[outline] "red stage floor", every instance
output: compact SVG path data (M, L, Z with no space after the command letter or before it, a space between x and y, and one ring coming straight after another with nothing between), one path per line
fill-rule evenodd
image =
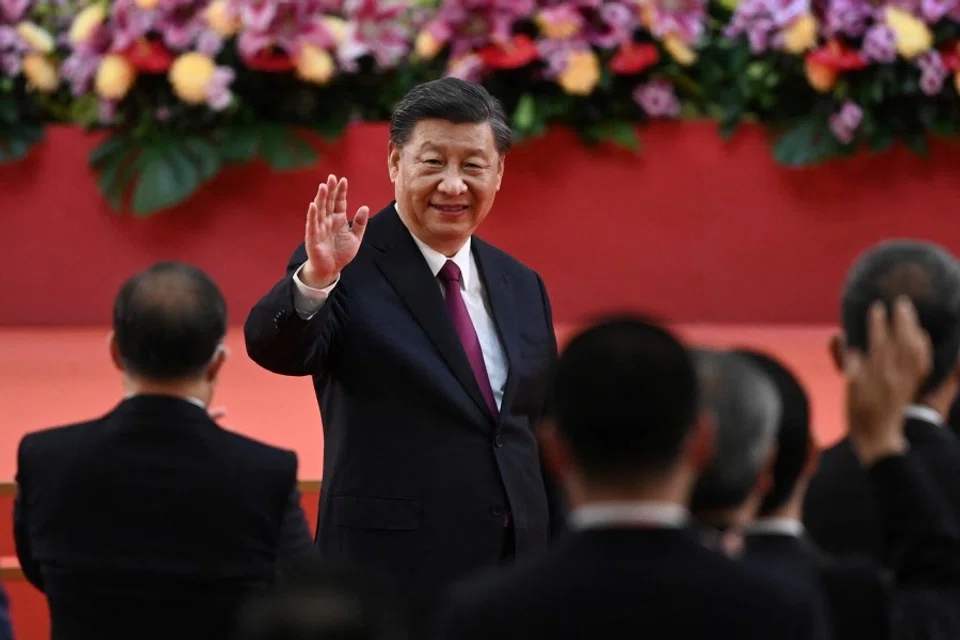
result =
M119 374L112 368L106 349L106 328L84 328L0 329L0 451L0 557L13 605L18 640L43 640L48 632L43 597L17 578L9 556L13 555L10 514L17 442L28 431L96 416L108 411L121 397ZM321 477L323 446L319 415L309 379L277 376L261 369L246 357L240 328L230 331L228 343L232 356L224 370L221 386L214 405L227 408L227 415L221 422L228 428L298 452L301 481L315 481ZM691 342L708 346L751 346L776 353L795 369L805 383L812 398L814 426L821 442L829 445L841 435L842 385L829 360L826 347L830 327L692 326L678 328ZM316 512L316 487L305 487L304 504L312 520ZM561 344L570 332L569 328L559 329Z

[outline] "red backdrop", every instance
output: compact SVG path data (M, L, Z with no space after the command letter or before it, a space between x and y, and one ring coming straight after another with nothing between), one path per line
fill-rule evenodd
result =
M549 287L558 321L572 321L613 307L646 309L677 322L790 323L832 322L843 273L857 253L880 238L906 235L934 239L960 252L960 210L952 208L960 191L960 147L935 146L928 161L900 152L801 171L776 167L760 130L747 130L730 144L721 144L711 123L667 124L642 130L644 149L639 158L620 150L589 151L563 130L519 148L508 158L504 189L480 234L540 271ZM351 179L351 207L367 204L377 211L393 194L386 172L386 128L382 125L360 125L329 149L321 166L294 174L274 175L260 165L230 170L183 207L144 221L111 212L96 192L94 176L86 169L86 156L96 141L71 128L54 128L39 151L22 164L0 167L0 325L107 324L113 296L123 277L159 259L179 258L207 269L223 285L235 323L241 322L250 306L282 273L289 254L302 237L304 212L319 180L331 172Z

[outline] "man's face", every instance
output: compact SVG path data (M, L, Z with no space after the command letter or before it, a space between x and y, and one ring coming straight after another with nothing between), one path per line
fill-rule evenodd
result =
M441 120L425 120L417 124L408 143L402 149L390 144L388 158L391 181L395 184L395 195L400 213L408 228L423 242L447 256L451 256L459 250L489 212L501 183L505 158L497 151L492 129L488 123L470 124L456 124Z

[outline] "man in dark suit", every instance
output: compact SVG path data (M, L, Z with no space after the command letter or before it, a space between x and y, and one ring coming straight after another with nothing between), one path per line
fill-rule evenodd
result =
M345 180L330 176L308 208L305 242L294 251L285 276L253 308L244 327L249 356L263 367L280 375L312 376L324 424L325 457L317 543L324 554L354 558L383 571L412 592L430 595L471 570L543 551L562 516L542 475L534 428L543 411L548 375L557 355L549 298L538 274L472 234L494 205L512 135L501 105L481 87L451 77L415 87L398 105L391 120L388 164L397 199L369 220L364 206L348 224Z
M14 637L13 632L9 609L9 598L0 584L0 640L13 640Z
M817 464L809 417L809 398L799 381L787 367L766 353L739 351L765 373L778 388L783 409L773 470L774 484L766 494L756 521L746 528L744 560L749 566L770 572L797 594L820 594L828 610L831 632L836 640L957 637L960 632L960 604L956 591L960 583L960 532L948 504L915 457L889 448L862 461L883 516L880 522L885 554L882 563L830 556L822 552L806 534L800 519L806 488ZM892 443L902 439L902 426L891 420ZM883 442L879 433L855 434L861 440ZM903 408L891 405L893 416L899 416ZM919 386L922 375L913 384ZM906 400L912 388L907 386Z
M945 419L956 397L960 380L960 266L954 256L936 245L915 241L888 241L873 247L857 260L847 277L841 300L842 332L831 341L831 352L840 371L850 350L864 350L867 345L867 310L878 299L889 305L897 296L906 296L914 303L921 323L933 346L933 368L906 412L906 435L912 451L928 470L949 504L960 512L960 438L947 427ZM810 535L825 551L835 554L865 554L879 560L883 553L879 510L867 475L847 437L821 455L817 472L810 484L804 507L803 520Z
M742 640L811 638L808 604L792 600L778 585L751 574L741 565L701 544L688 519L688 507L695 480L711 458L712 431L710 417L700 412L697 375L689 351L666 330L640 319L613 319L583 332L565 349L557 368L552 415L541 434L545 455L563 482L572 509L570 530L544 556L471 580L457 588L439 622L439 638L451 640L549 638L553 640L621 638L651 636L689 639L728 638Z
M110 353L123 378L125 399L102 418L25 435L19 446L15 511L16 549L25 577L48 597L54 639L120 638L206 640L231 637L236 605L251 589L271 583L281 561L314 552L306 521L297 501L297 459L295 453L268 446L218 427L206 411L225 359L226 306L217 286L201 271L178 263L161 263L126 281L116 298Z

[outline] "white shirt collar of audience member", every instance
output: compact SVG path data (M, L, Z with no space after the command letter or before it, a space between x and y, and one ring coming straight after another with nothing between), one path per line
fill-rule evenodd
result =
M679 504L645 501L634 502L604 502L587 505L574 510L571 515L571 525L576 529L647 527L664 528L680 528L686 525L689 519L689 514L686 508Z

